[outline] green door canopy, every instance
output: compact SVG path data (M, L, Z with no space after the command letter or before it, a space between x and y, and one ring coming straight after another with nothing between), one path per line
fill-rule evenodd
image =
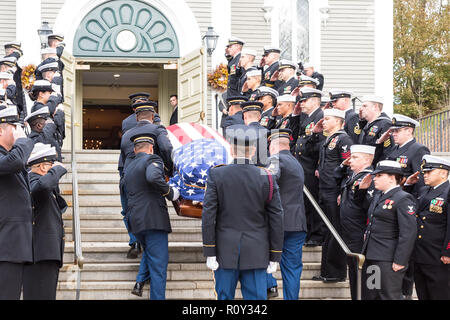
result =
M113 0L105 3L97 7L87 14L80 24L75 34L73 55L80 57L115 57L134 58L138 57L157 58L179 58L179 47L176 34L167 18L157 10L148 4L138 1Z

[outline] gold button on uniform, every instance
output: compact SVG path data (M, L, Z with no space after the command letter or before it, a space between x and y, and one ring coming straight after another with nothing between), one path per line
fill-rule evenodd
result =
M423 237L420 235L417 237L420 239Z
M419 227L422 229L425 227L422 225Z

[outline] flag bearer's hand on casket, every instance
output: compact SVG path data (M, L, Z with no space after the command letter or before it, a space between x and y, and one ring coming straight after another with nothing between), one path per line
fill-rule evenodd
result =
M211 256L213 257L207 257L207 261L206 263L208 268L214 271L218 269L219 265L217 261L216 256Z
M170 199L168 200L173 201L179 200L178 199L180 195L180 193L178 189L173 187L171 187L171 188L173 192L173 197Z
M274 262L270 261L266 271L266 273L270 274L276 272L277 268L277 262Z

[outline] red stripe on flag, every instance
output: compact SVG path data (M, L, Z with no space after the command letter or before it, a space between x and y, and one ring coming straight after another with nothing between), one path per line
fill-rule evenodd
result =
M199 132L200 132L203 137L211 139L214 139L214 136L209 133L203 126L197 123L192 123L191 125Z
M193 141L187 134L183 129L176 124L175 124L168 127L166 128L171 131L174 136L179 140L182 145L184 145Z

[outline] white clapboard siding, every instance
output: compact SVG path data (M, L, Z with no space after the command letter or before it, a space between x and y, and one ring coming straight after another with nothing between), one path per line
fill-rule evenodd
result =
M211 21L212 13L212 0L186 0L187 5L189 6L193 14L196 19L202 36L206 33L209 26L212 26L212 19ZM212 102L210 98L211 94L211 91L209 86L207 86L207 97L206 101L207 105L206 110L206 124L212 127L212 112L216 112L212 108ZM208 55L207 60L207 65L211 64L210 58ZM210 72L210 70L207 71Z
M56 18L61 8L63 7L65 0L42 0L41 5L41 13L42 21L47 21L49 24L51 28L53 28Z
M0 54L3 58L4 54L4 48L3 44L6 42L10 42L15 40L16 34L16 0L0 0L0 10L1 14L0 25Z
M373 94L375 89L375 41L374 18L374 0L329 0L329 17L326 26L322 25L321 36L321 68L320 72L325 75L325 83L324 90L335 88L342 88L352 90L357 95Z
M235 0L231 0L231 34L246 41L245 48L256 50L258 55L256 61L258 64L263 51L263 47L271 44L271 24L266 22L264 18L264 12L262 9L264 4L264 0L249 0L245 1Z

